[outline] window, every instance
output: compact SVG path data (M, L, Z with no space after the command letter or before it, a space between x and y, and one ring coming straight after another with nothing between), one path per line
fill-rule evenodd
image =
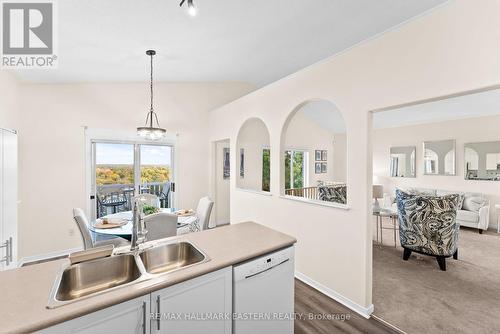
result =
M95 216L91 218L98 218L108 214L131 210L131 199L136 191L142 193L149 193L158 196L160 207L167 208L172 206L173 170L173 146L157 144L146 144L130 142L96 141L92 142L93 170L92 191L95 200L93 203Z
M262 191L266 191L269 192L270 190L270 149L268 148L264 148L262 152L262 161L263 165L262 172Z
M307 169L308 163L308 152L300 150L286 150L285 153L285 189L298 188L308 187L308 173Z

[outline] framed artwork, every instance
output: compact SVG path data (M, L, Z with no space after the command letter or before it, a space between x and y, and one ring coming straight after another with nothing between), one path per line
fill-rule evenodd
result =
M322 157L322 151L320 150L315 150L315 161L321 161Z
M327 150L323 150L322 152L321 150L321 161L327 161Z
M223 148L223 179L229 179L230 177L230 149L228 148Z
M321 164L320 162L316 162L315 165L315 174L319 174L322 173L321 168Z
M327 173L327 163L321 163L321 173Z
M245 167L245 161L244 148L241 148L240 151L240 178L244 178L245 174L244 165Z

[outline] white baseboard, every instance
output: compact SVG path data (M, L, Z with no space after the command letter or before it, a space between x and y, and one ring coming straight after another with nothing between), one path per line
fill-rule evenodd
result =
M24 257L19 260L17 264L17 267L22 267L24 264L32 262L39 261L52 258L70 254L70 253L83 250L81 249L83 248L79 247L75 248L57 251L52 252L48 253Z
M352 310L359 314L365 318L369 319L374 309L373 303L366 307L362 306L353 301L337 292L329 288L305 275L297 271L295 273L295 277L301 281L317 290Z

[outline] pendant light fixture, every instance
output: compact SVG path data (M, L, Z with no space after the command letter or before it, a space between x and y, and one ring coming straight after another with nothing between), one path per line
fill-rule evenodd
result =
M192 17L196 16L197 12L197 11L193 3L193 0L187 0L188 4L188 11L189 15L194 16ZM182 0L180 3L180 7L182 7L186 0Z
M166 135L166 130L160 127L157 115L154 111L153 104L153 57L157 52L154 50L147 50L146 53L150 58L150 110L147 115L146 120L145 126L137 128L137 134L142 137L147 139L154 140L158 140L162 138Z

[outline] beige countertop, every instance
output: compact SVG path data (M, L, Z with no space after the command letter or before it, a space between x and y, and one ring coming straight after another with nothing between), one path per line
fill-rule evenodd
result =
M0 318L0 333L9 333L32 332L117 304L210 272L292 245L296 242L295 238L252 222L246 222L222 227L201 232L183 235L175 238L176 240L189 241L193 243L209 257L210 261L168 274L164 275L159 279L146 280L133 285L118 289L53 309L46 308L50 292L55 280L63 265L69 263L67 259L58 260L0 272L0 303L1 307Z

